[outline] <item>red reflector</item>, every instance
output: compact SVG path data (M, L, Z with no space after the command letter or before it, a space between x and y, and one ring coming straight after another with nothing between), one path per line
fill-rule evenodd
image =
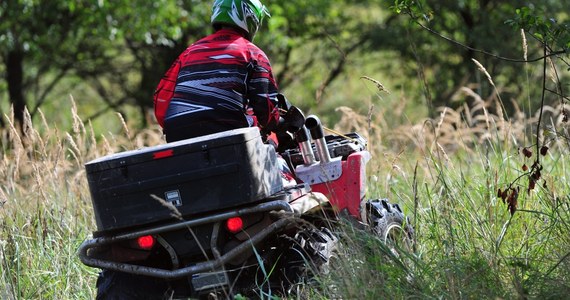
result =
M159 159L173 156L173 150L171 149L167 150L166 150L158 152L153 153L153 159Z
M243 221L241 217L232 217L226 221L226 228L232 233L236 233L242 230L243 228Z
M155 244L155 240L153 236L149 235L145 236L138 237L137 242L138 246L142 249L147 250L151 249L154 245Z

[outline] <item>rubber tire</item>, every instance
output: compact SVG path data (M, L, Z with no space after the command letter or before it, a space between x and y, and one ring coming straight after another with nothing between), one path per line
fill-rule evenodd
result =
M409 243L410 241L412 248L415 242L415 237L413 228L409 219L403 212L399 205L390 203L387 199L374 199L366 202L367 222L370 227L384 242L388 242L390 231L392 228L397 227L401 228L405 233L405 237Z
M289 249L286 258L286 263L284 267L284 273L287 281L292 285L301 282L309 281L315 276L328 274L331 260L336 254L338 245L338 237L327 228L308 227L303 229L296 233L293 239L293 244Z
M140 276L107 270L103 270L99 275L96 285L97 289L96 300L110 300L161 299L169 299L168 286L166 283L154 278L144 276Z

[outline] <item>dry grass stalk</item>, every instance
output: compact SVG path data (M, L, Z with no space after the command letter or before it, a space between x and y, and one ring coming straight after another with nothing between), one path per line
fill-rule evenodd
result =
M30 114L27 108L24 108L24 110L23 114L24 118L22 127L23 131L23 139L22 140L24 144L36 144L37 140L36 141L38 133L34 130L32 123L32 119Z
M470 113L465 114L469 116L470 126L475 125L480 118L478 111L483 111L484 120L486 125L486 131L491 129L490 123L490 119L488 111L486 102L482 99L483 98L470 88L466 87L459 88L459 92L465 95L473 98L475 105L470 109Z
M128 139L131 140L131 137L129 129L121 113L118 112L116 113L120 120L124 130L126 134Z
M492 79L492 78L489 73L488 73L486 69L480 62L473 58L472 59L472 60L476 65L480 71L484 73L484 74L487 78L489 82L492 86L496 88L495 84Z
M335 109L335 111L340 112L342 118L335 125L333 129L338 132L351 132L355 131L361 134L368 140L370 145L378 145L378 146L382 143L381 136L381 128L374 122L372 122L372 114L364 115L359 114L350 108L345 106L342 106Z
M24 150L24 146L22 140L18 131L15 126L14 115L14 111L12 106L10 117L6 118L9 126L8 139L13 148L12 151L14 164L12 164L10 168L14 171L10 173L8 178L18 178L20 173L20 164L21 158L25 155Z
M557 86L558 86L558 82L556 68L554 64L554 63L550 57L546 57L549 68L548 69L548 76L551 81Z
M173 204L153 194L150 194L150 195L153 199L157 201L163 206L170 210L171 214L171 216L180 220L183 220L182 214L180 212Z
M73 131L76 135L85 134L86 132L83 122L80 117L78 113L77 107L74 99L72 95L70 95L71 106L71 110L73 122Z
M437 143L436 143L438 148L440 152L443 156L445 161L445 163L453 168L453 165L451 160L447 154L447 153L444 148L443 148L441 144Z
M528 60L528 45L525 32L524 29L522 29L520 30L522 41L523 53L523 57L525 61Z
M80 159L81 155L81 152L79 148L75 142L73 137L68 133L66 133L66 136L68 141L72 148L73 149L68 149L74 158L78 166L81 166L82 164Z
M91 120L88 121L88 122L90 137L91 148L94 150L94 154L96 157L100 156L99 150L97 146L97 142L95 138L95 134L93 126Z
M503 139L506 139L508 134L508 128L507 122L505 118L504 109L503 111L503 106L499 100L497 99L495 102L495 107L498 120L500 123L498 126L499 129Z
M44 241L50 240L46 236L53 233L53 228L45 224L48 214L57 219L55 225L65 231L77 231L76 222L87 223L92 222L93 229L92 208L89 204L90 196L83 163L100 156L100 151L111 153L127 144L127 138L121 135L113 138L115 143L110 145L105 136L99 139L95 136L93 126L89 124L88 133L79 116L72 99L72 128L67 132L60 132L56 126L49 126L43 111L38 110L37 118L33 120L28 111L24 113L24 121L20 129L15 121L13 108L5 119L6 128L0 128L1 149L0 164L0 218L9 221L20 217L26 224L17 229L22 232L32 232L41 226L40 238ZM150 130L140 137L135 135L141 146L161 140L161 135ZM33 224L34 217L44 224ZM27 265L32 262L22 261L22 265ZM0 256L4 253L0 249Z
M423 155L424 151L430 152L443 150L448 153L461 149L469 153L473 151L473 146L488 143L505 143L504 147L513 144L517 146L527 146L533 138L539 113L528 117L517 105L513 105L514 109L513 117L506 121L504 115L504 108L501 102L493 95L488 100L483 99L471 89L467 87L463 87L455 94L454 99L464 96L473 98L472 106L465 104L455 110L448 107L441 107L437 109L440 113L439 118L434 120L426 119L411 125L401 125L395 128L381 128L386 134L387 145L412 145ZM563 121L563 107L554 107L544 106L544 112L554 120L553 125L559 128L559 132L566 130ZM554 139L552 146L565 146L562 139ZM375 120L376 124L382 123ZM399 151L401 147L394 149Z
M485 68L484 68L482 64L475 59L472 59L473 62L477 65L478 69L484 73L487 78L489 82L493 87L497 98L501 106L504 106L499 91L492 78Z
M134 148L138 149L146 146L153 145L157 145L166 143L165 139L160 128L157 125L156 127L143 129L136 134L134 138Z
M374 83L379 92L385 92L388 94L390 94L390 91L386 89L384 85L377 80L367 76L362 76L359 78L364 79L365 79Z
M109 142L105 136L102 136L103 144L103 146L105 150L106 155L108 155L114 153L114 152Z
M7 194L4 190L4 187L0 186L0 208L2 208L5 203L8 202L8 198Z
M444 107L443 110L440 115L440 120L437 124L435 131L435 135L438 136L441 131L441 129L443 124L444 118L445 120L446 113L448 109L447 107Z

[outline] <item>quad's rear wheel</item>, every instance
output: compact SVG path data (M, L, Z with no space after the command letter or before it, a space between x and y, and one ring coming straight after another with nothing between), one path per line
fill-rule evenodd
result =
M165 282L148 277L107 270L103 270L99 275L97 282L97 300L121 300L154 299L169 299L171 295L168 292L168 286Z
M311 281L316 276L321 276L329 273L331 260L335 257L338 248L338 238L332 231L325 227L319 228L313 226L309 226L297 232L291 240L292 244L283 258L283 266L282 270L285 278L282 280L288 283L289 290L298 283L304 284Z

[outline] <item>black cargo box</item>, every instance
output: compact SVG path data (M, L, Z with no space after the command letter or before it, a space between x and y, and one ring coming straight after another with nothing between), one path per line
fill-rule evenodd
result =
M180 214L184 217L216 210L230 208L259 201L282 190L282 184L275 152L273 147L262 143L258 128L242 128L186 140L105 156L85 164L98 232L113 231L173 219L171 205L164 205L157 197L173 205Z

